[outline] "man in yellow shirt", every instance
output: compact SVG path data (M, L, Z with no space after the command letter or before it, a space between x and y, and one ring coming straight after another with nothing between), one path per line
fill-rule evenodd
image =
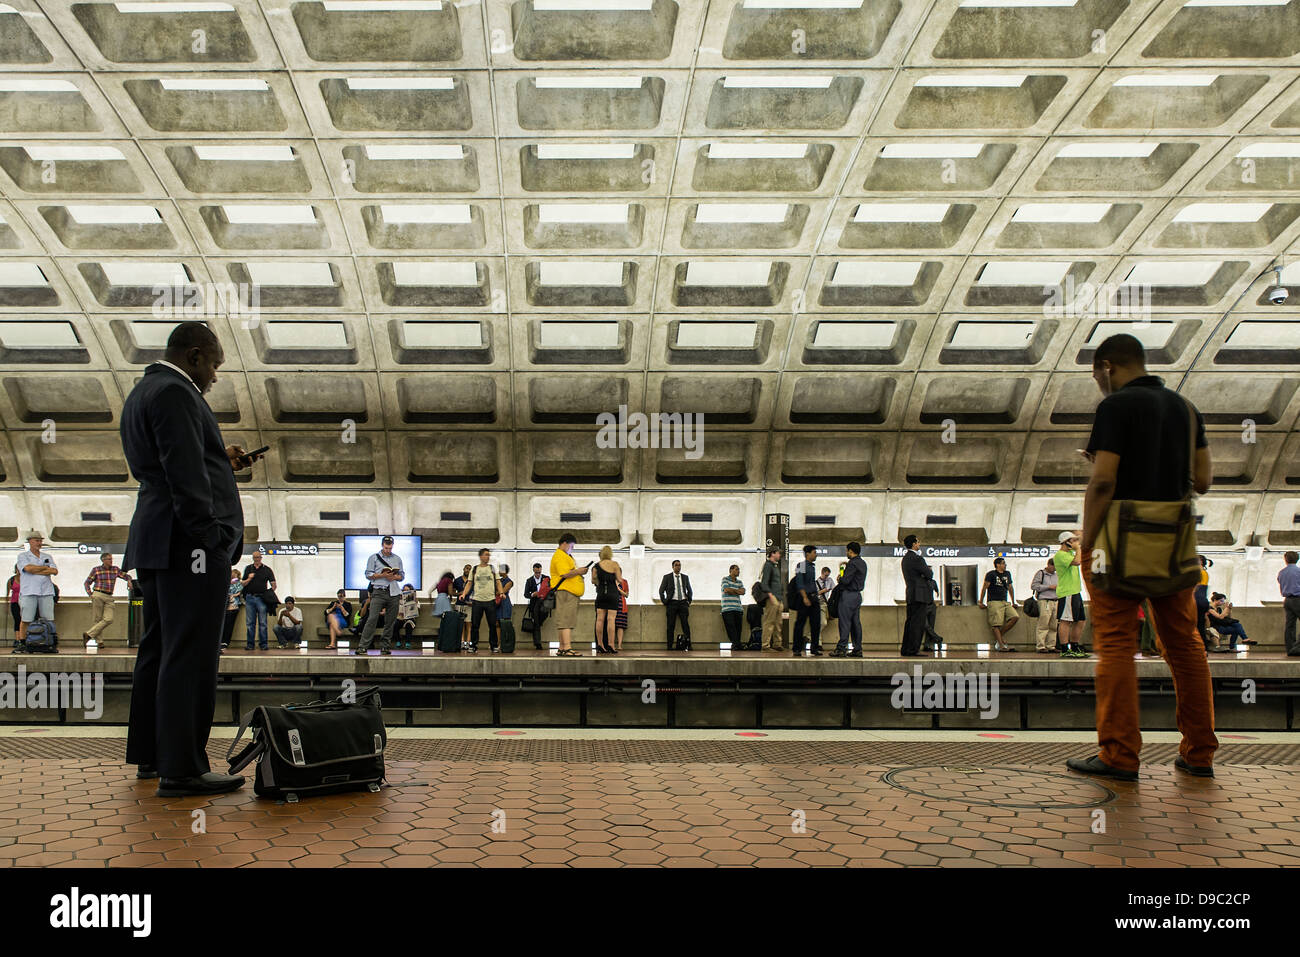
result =
M573 533L564 533L550 561L550 579L556 596L555 607L555 620L560 648L556 656L574 657L582 654L570 647L572 629L576 626L578 603L585 590L584 580L592 562L579 569L571 555L577 540Z

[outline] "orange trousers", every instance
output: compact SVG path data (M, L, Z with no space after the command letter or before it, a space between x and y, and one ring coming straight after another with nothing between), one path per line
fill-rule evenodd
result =
M1124 770L1138 770L1141 745L1138 686L1134 656L1138 649L1138 634L1134 626L1139 599L1122 598L1092 587L1090 550L1081 555L1081 570L1089 592L1094 646L1098 659L1095 675L1096 715L1101 761ZM1196 627L1196 611L1192 588L1173 595L1149 599L1157 634L1173 678L1176 698L1176 723L1183 736L1179 753L1192 766L1209 766L1219 743L1214 733L1213 692L1206 651Z

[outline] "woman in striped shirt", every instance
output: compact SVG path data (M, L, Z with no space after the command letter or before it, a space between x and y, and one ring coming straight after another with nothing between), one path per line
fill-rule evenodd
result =
M745 592L745 587L739 576L740 568L734 564L729 567L729 574L721 580L721 612L727 635L733 649L738 649L741 644L741 627L743 615L742 598Z

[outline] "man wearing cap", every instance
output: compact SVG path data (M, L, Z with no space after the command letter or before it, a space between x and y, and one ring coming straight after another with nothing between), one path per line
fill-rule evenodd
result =
M1077 530L1059 533L1060 548L1053 558L1053 564L1057 574L1057 605L1058 641L1061 658L1077 658L1088 657L1081 644L1085 618L1080 571L1081 555L1079 548L1080 534Z
M92 640L98 640L99 636L113 621L114 592L116 581L120 578L130 585L131 581L130 577L114 564L112 554L106 551L101 554L101 564L92 569L84 584L87 595L91 598L93 624L83 635L83 644L87 645Z
M15 645L16 649L23 645L28 625L36 619L54 620L55 587L52 579L58 570L53 557L42 553L43 535L39 531L31 530L27 534L28 548L18 556L16 567L20 575L19 598L21 622Z
M358 645L352 654L359 655L366 654L370 648L381 612L385 622L381 638L381 654L390 656L393 634L397 621L404 571L401 558L393 553L394 537L385 535L382 540L380 551L370 556L366 568L366 578L373 583L367 619Z

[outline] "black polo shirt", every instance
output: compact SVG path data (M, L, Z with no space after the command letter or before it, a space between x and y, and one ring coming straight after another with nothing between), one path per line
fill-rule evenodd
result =
M269 566L264 563L259 567L250 563L243 571L243 578L247 578L252 574L252 579L244 588L244 594L263 595L269 590L270 583L274 580L274 574Z
M1007 601L1009 589L1013 586L1011 574L1006 571L999 572L995 569L987 573L984 580L987 586L987 601Z
M1174 501L1184 498L1189 491L1190 453L1188 405L1178 393L1164 387L1163 380L1152 374L1134 379L1102 400L1097 409L1087 449L1090 453L1105 451L1119 456L1114 500ZM1196 411L1196 448L1205 448L1207 444L1203 417Z

